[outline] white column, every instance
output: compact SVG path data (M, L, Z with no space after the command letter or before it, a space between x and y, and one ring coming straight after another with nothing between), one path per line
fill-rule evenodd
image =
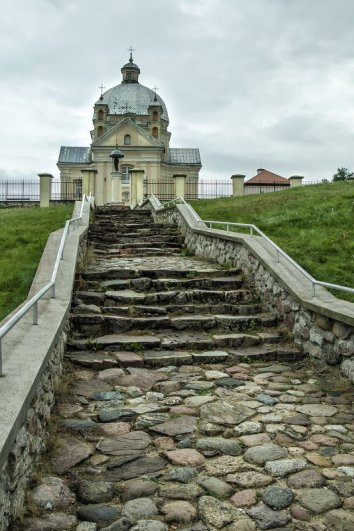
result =
M111 174L111 201L114 203L118 203L122 202L122 186L121 173L117 171L112 171Z

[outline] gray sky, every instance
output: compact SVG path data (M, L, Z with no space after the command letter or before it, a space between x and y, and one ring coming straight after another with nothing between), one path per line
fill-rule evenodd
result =
M135 47L134 59L141 69L140 83L152 88L156 83L169 111L173 147L199 147L203 164L201 176L228 179L232 173L243 173L251 178L260 166L287 177L293 174L300 174L311 180L331 176L340 165L354 169L354 0L86 0L2 0L0 4L0 176L14 177L33 176L41 172L50 172L58 176L56 164L60 145L89 146L93 104L99 96L98 86L102 83L107 89L121 82L120 68L128 59L127 47Z

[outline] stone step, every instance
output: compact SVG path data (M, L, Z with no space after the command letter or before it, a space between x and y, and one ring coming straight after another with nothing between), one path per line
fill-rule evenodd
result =
M108 291L106 293L105 305L110 306L125 304L145 304L149 305L154 304L176 304L209 303L219 303L224 302L230 304L234 304L252 302L253 295L250 291L245 289L231 290L214 290L192 289L183 291L175 290L147 293L143 293L132 290Z
M275 326L276 320L274 316L266 314L244 316L230 315L183 315L176 317L170 317L166 315L148 316L141 317L94 314L72 314L70 319L73 331L78 332L85 337L90 337L94 334L115 333L123 333L133 329L144 330L159 330L163 329L172 331L207 330L217 329L221 331L226 330L231 330L234 332L241 332L249 329L269 327Z
M99 248L101 247L108 250L112 248L115 248L118 243L119 245L126 244L137 244L138 241L140 245L147 242L159 244L170 243L183 243L183 238L177 234L175 235L171 234L163 235L152 233L147 235L142 236L138 234L127 234L123 236L117 235L116 242L109 242L103 243L99 241L93 243L93 246Z
M156 306L146 306L142 305L126 306L102 306L102 313L113 315L120 315L124 316L129 315L134 316L165 315L176 316L186 314L194 314L207 315L211 314L250 315L263 312L263 308L261 304L242 304L238 305L222 304L216 304L212 305L178 305ZM75 313L80 313L80 306L74 308Z
M239 269L234 269L226 270L216 269L212 267L209 269L204 269L189 271L181 269L170 268L150 269L143 268L139 269L123 268L118 267L105 269L91 270L81 273L81 277L86 280L100 280L105 281L109 280L114 281L122 279L142 278L146 277L155 279L180 278L195 278L208 276L209 277L216 277L220 276L225 277L241 274Z
M167 249L166 246L158 247L145 247L143 246L139 248L130 247L119 249L115 251L111 251L109 254L110 257L114 257L131 255L136 256L161 256L166 255L176 254L180 252L182 246L174 246Z
M166 239L165 241L160 240L160 241L156 240L149 238L151 239L144 239L144 241L135 242L131 242L117 243L113 246L110 246L107 250L106 248L107 253L113 253L121 250L122 249L134 249L147 248L145 247L152 248L168 248L172 247L177 248L182 248L182 243L179 241L171 241Z
M166 279L162 278L158 279L153 279L146 277L135 279L126 280L125 285L118 283L117 284L120 288L119 292L112 290L106 290L106 296L108 297L114 299L116 292L119 297L124 289L128 289L146 293L163 291L193 289L216 290L235 290L241 288L243 284L243 279L241 276L217 277L217 276L210 278L203 276L189 279Z
M205 333L187 333L181 332L177 333L149 335L145 335L131 329L130 333L120 334L109 334L88 339L71 337L68 343L68 352L89 350L96 351L103 349L107 351L125 351L140 352L147 349L168 350L203 350L220 350L258 346L262 344L272 344L281 341L282 336L276 332L267 334L261 333L249 333L219 334L213 335Z

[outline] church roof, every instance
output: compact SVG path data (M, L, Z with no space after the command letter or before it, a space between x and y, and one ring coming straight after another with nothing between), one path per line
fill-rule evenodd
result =
M200 156L199 149L189 148L169 148L169 162L172 164L201 164L201 160Z
M258 185L275 184L290 185L289 180L285 178L267 170L263 169L259 169L257 175L245 182L245 185Z
M90 147L81 147L65 146L61 146L59 156L58 163L69 163L86 164L91 162L91 151Z
M96 103L99 104L107 104L109 109L109 114L126 114L128 111L140 115L149 115L148 109L157 97L157 102L161 105L163 110L161 118L168 121L169 119L167 109L165 103L159 95L156 95L154 91L137 82L135 83L122 83L106 91Z

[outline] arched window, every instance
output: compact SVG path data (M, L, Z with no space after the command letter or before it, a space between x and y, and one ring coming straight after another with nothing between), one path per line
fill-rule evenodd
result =
M153 121L158 121L158 111L153 111L153 113L152 117Z
M97 136L99 137L103 135L104 130L103 126L99 126L97 129Z
M128 134L127 133L124 137L124 145L131 145L131 136Z
M97 116L98 120L103 120L104 118L104 112L103 110L99 110Z
M153 127L152 131L152 135L153 137L158 138L158 129L157 127Z

